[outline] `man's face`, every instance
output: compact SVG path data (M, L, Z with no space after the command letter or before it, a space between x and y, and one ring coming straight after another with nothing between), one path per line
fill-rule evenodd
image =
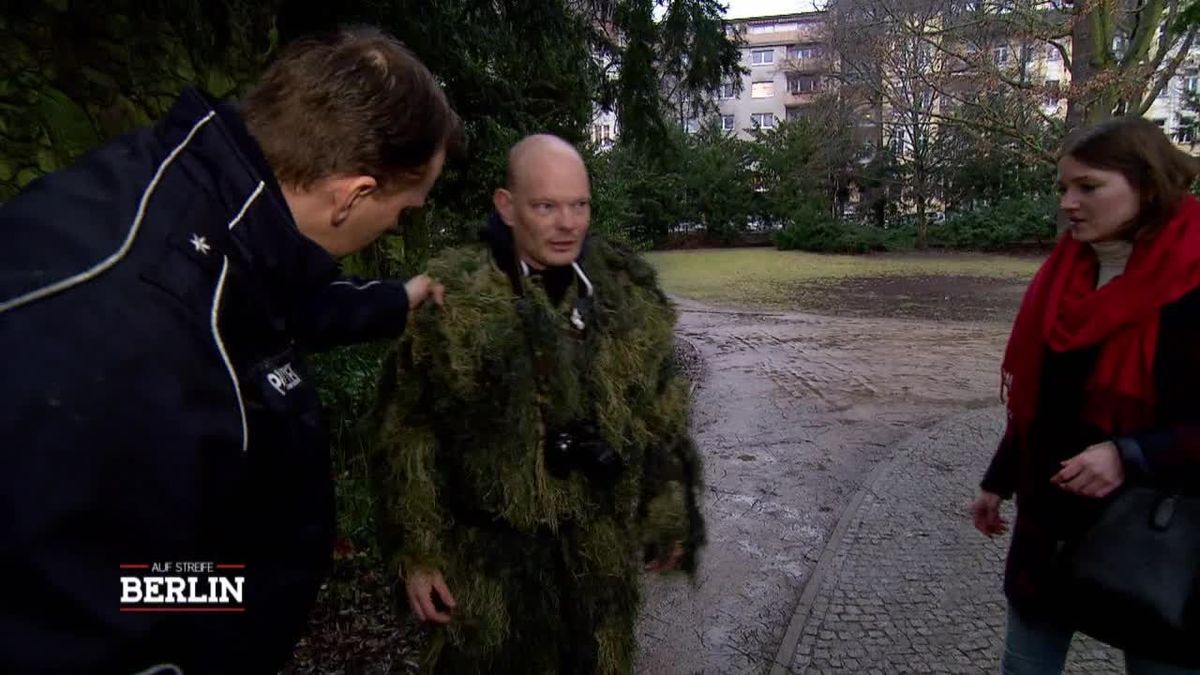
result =
M420 179L408 182L387 190L377 188L360 197L349 210L339 229L344 233L338 245L340 251L335 255L345 255L359 251L368 246L397 224L401 213L406 209L422 207L430 190L441 172L445 157L444 151L439 151L430 161Z
M515 178L512 188L498 192L497 204L504 220L512 229L517 249L523 260L535 268L568 266L578 258L590 223L590 188L586 169L577 157L564 152L551 150L529 160Z

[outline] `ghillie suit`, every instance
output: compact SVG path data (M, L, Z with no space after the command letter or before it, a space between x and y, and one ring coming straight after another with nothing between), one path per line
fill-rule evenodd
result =
M371 454L382 549L389 574L421 567L441 570L458 603L449 626L436 628L423 663L426 669L446 672L625 673L631 671L639 599L638 578L644 564L683 542L685 571L693 572L705 531L697 506L700 468L688 430L689 391L672 362L674 312L656 284L653 270L632 253L593 237L579 262L580 274L568 267L533 276L519 273L508 232L493 219L490 246L469 246L445 252L427 270L447 287L445 308L419 311L386 365L375 415L379 433Z

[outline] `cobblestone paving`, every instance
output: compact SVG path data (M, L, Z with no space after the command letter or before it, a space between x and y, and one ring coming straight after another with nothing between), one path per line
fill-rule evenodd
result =
M790 669L797 673L889 673L912 672L963 673L996 672L1003 643L1005 604L1001 590L1002 568L1008 540L989 542L974 530L965 511L1001 430L1002 411L988 408L958 416L911 438L868 490L842 541L830 543L839 547L811 605ZM1123 662L1117 651L1080 636L1075 639L1066 671L1072 673L1123 673Z

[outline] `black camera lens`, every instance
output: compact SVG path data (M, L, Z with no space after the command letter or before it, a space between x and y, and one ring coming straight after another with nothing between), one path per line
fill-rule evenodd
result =
M572 457L575 441L571 434L564 431L557 431L547 435L544 451L546 468L550 474L556 478L565 479L573 468Z
M624 462L618 453L606 443L594 422L576 422L561 430L548 433L544 450L546 467L553 477L564 479L573 471L579 471L590 479L606 483L611 482L618 478L624 469Z

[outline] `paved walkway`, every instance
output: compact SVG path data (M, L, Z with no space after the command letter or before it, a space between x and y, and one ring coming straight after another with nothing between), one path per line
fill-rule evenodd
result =
M638 629L637 673L755 675L769 671L805 585L814 572L842 514L876 467L890 459L905 438L965 409L993 406L999 386L998 358L1010 327L1004 325L831 317L786 312L768 313L721 310L691 304L682 311L678 334L700 353L704 374L694 394L694 433L704 459L704 502L708 539L694 584L681 575L644 576L645 603Z
M778 654L773 672L818 673L997 672L1006 610L1000 586L1007 539L990 542L973 530L965 511L1002 428L1002 410L994 408L970 412L949 419L906 440L891 461L880 466L842 518L806 588ZM1076 638L1068 664L1068 673L1123 672L1122 660L1116 651L1085 638Z

